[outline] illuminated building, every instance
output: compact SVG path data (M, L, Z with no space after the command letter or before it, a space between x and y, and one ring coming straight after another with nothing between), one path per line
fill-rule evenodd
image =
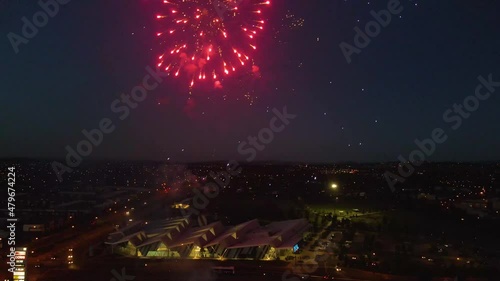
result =
M13 273L13 280L16 281L22 281L26 280L27 270L26 271L27 264L26 266L27 252L27 248L17 247L16 246L15 257L15 269Z
M189 218L181 217L147 223L149 224L138 223L110 234L106 243L112 247L113 252L129 256L146 257L181 258L208 258L231 259L246 259L269 260L279 258L284 258L297 250L298 244L310 227L309 223L304 219L274 222L262 227L256 219L234 226L225 226L220 222L215 222L207 225L197 226L191 226L192 222Z

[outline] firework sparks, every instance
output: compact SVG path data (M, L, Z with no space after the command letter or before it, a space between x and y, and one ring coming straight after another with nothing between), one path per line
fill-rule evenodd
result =
M158 56L158 66L164 69L176 77L185 77L191 87L202 81L209 82L214 85L220 85L220 81L243 68L252 69L252 55L257 49L257 36L264 28L263 11L265 7L270 5L270 1L262 0L163 0L164 12L155 16L163 28L157 35L160 39L163 53Z

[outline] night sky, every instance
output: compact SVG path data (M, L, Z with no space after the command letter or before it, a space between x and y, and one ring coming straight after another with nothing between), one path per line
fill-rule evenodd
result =
M154 67L161 47L155 35L159 28L155 16L161 8L160 0L73 0L60 7L60 11L28 43L19 45L19 53L15 54L7 36L10 31L21 35L22 17L31 18L40 8L36 1L0 0L1 99L0 104L0 157L28 157L65 158L67 145L73 147L84 138L81 131L97 128L101 119L110 118L116 127L86 159L149 159L175 161L243 160L247 157L238 153L238 145L268 126L273 114L271 109L287 107L289 113L298 115L257 155L257 160L329 162L352 161L396 161L399 154L406 156L415 148L414 139L430 138L433 128L443 128L449 137L428 160L435 161L500 160L500 87L456 130L443 120L443 113L474 93L480 75L486 77L491 73L494 81L500 81L499 2L490 0L458 1L401 1L402 12L391 20L360 54L354 54L349 65L338 45L343 42L353 45L356 25L362 29L373 19L369 11L386 9L389 1L319 0L274 0L265 12L268 23L257 39L259 47L253 57L260 70L261 78L245 73L224 80L222 90L207 86L189 89L187 79L169 77L122 121L109 109L112 102L141 82L148 66Z

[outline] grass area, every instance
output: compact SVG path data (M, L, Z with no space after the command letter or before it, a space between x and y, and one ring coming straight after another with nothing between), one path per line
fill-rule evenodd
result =
M331 203L325 204L326 203L320 204L314 204L316 203L307 204L308 207L316 211L320 211L333 212L334 210L338 211L342 210L343 211L347 211L351 212L355 209L362 211L375 211L385 209L388 207L384 203L380 202L373 201L367 200L340 200Z
M389 212L380 212L378 213L372 213L356 217L351 218L352 221L355 222L359 222L374 226L375 226L382 223L383 221L383 217Z

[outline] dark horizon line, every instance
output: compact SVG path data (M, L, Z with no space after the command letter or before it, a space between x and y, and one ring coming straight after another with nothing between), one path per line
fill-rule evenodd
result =
M262 160L249 162L244 160L240 161L235 160L241 165L264 164L296 164L319 165L346 164L377 164L400 163L400 161L339 161L337 162L333 161L329 162L321 161L303 161L281 160ZM82 165L98 162L153 162L175 164L199 164L222 163L226 163L234 160L212 160L190 161L176 161L164 160L142 159L87 159L82 161ZM59 158L48 158L18 157L6 157L0 158L0 162L17 161L57 161L65 165L66 160ZM439 164L442 163L474 164L485 163L500 163L500 160L480 160L454 161L448 160L446 161L424 161L423 163Z

